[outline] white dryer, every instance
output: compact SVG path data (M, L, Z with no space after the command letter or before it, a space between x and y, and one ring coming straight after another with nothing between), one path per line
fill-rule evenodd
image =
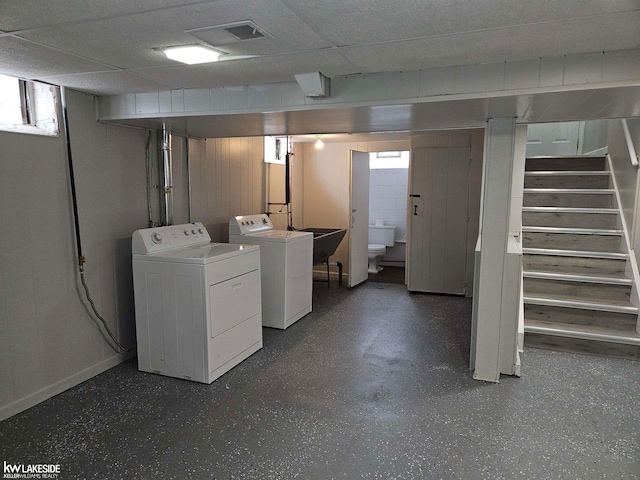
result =
M312 311L313 257L313 234L309 232L278 230L274 230L272 222L266 214L238 216L231 219L229 226L229 242L233 244L250 244L259 245L261 250L261 271L263 326L284 329Z
M132 240L134 292L135 302L138 366L140 370L209 384L262 347L262 329L259 246L212 243L206 228L200 223L187 224L145 229L134 232Z

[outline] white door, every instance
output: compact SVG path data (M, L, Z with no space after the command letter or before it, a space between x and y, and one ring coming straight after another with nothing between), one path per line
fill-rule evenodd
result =
M349 233L349 266L348 287L353 287L367 280L368 276L368 236L369 214L369 154L352 150L350 154L350 216L351 214Z
M407 271L408 289L412 291L437 293L466 294L467 221L469 217L469 183L470 147L464 147L417 147L412 150L409 186L408 223L410 232L409 237Z
M578 155L580 151L581 136L584 130L584 122L554 122L556 123L538 124L531 124L527 126L527 136L526 153L527 157L540 156L571 156Z

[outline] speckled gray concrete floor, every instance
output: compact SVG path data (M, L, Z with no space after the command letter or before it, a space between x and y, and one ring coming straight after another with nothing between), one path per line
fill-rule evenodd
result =
M29 464L50 462L62 465L60 478L133 479L172 478L375 479L545 479L640 478L640 364L623 360L598 358L530 349L525 352L522 378L503 378L500 384L486 384L472 380L468 365L471 300L456 297L409 294L402 285L368 283L350 291L343 288L315 286L314 312L286 331L264 329L264 348L209 386L136 371L134 359L0 424L0 461Z

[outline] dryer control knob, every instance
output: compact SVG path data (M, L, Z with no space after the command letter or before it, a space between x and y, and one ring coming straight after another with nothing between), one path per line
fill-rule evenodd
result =
M153 243L157 244L162 243L162 235L159 233L153 233L151 238Z
M197 230L193 229L192 232L194 235L197 234Z
M203 234L203 232L204 234L203 229L198 229L198 233Z
M184 231L185 236L189 236L190 234L191 233L187 230Z

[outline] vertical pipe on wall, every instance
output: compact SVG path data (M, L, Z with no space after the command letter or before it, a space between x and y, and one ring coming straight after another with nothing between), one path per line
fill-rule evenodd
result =
M147 193L147 200L148 222L148 229L156 226L153 220L152 202L151 198L152 184L152 173L151 150L150 146L151 144L152 131L150 128L148 135L146 146L146 171Z
M186 141L186 150L185 154L186 158L187 178L187 191L188 213L188 221L192 223L192 195L191 172L190 145L190 137L187 136Z
M163 206L163 214L162 221L163 225L171 225L173 222L173 201L172 170L171 143L172 138L171 133L166 127L164 122L162 126L161 145L161 153L163 173L163 183L161 192L161 203Z

